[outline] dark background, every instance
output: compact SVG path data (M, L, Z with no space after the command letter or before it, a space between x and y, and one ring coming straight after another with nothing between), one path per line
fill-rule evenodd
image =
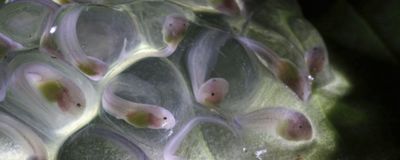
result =
M339 135L339 142L337 154L332 159L368 159L391 160L400 159L400 145L399 141L400 133L400 102L399 104L400 96L399 92L400 76L399 62L400 58L400 0L366 0L362 1L348 0L298 0L304 15L319 31L322 35L329 50L331 63L345 73L351 84L351 90L337 104L332 113L329 113L329 117ZM367 117L355 123L351 123L357 119L358 114L363 114Z

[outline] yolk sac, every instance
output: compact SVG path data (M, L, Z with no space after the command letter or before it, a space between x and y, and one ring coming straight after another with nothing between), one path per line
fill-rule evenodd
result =
M82 112L83 108L85 107L85 103L81 96L83 96L80 89L76 86L71 85L66 85L66 83L73 83L71 82L65 82L57 80L49 80L51 81L41 82L38 86L38 88L44 98L48 101L57 103L61 110L65 112ZM72 90L77 91L79 92L71 92L71 90L67 87L73 88Z
M280 137L286 140L291 141L301 141L310 140L312 137L313 131L311 123L305 115L295 110L283 107L267 107L242 115L236 116L235 120L240 127L250 131L256 131L271 134L275 134Z
M310 51L306 53L305 58L306 63L308 67L310 75L313 77L315 77L323 70L325 65L327 62L327 56L323 48L321 47L315 47L310 50Z
M169 44L176 44L180 42L183 38L188 28L189 24L188 20L184 17L180 16L167 16L165 19L162 30L163 36L164 41Z
M157 119L151 113L138 111L139 112L134 112L130 113L126 116L127 118L128 123L138 128L145 128L149 127L152 123L153 119Z
M174 117L171 112L167 110L162 107L153 105L137 103L126 100L121 98L114 94L110 86L104 91L102 100L103 108L107 113L113 116L118 119L122 119L133 126L139 128L162 129L170 129L174 127L176 123Z
M107 71L108 67L105 63L95 58L91 57L88 56L85 62L78 62L77 66L81 72L88 76L91 79L95 81L101 80Z
M233 16L234 15L239 15L240 13L240 9L238 5L235 0L209 0L209 2L214 8L227 15Z
M197 94L196 100L200 103L206 106L210 107L214 107L221 103L228 92L229 90L229 84L225 79L221 78L211 78L200 86L200 87Z
M29 155L26 159L31 160L47 160L48 158L47 152L45 146L43 142L37 134L29 127L22 123L16 119L1 112L0 113L0 132L11 138L14 142L20 145L22 149L26 151Z
M193 129L195 127L202 123L207 123L216 124L228 129L236 136L237 136L237 131L233 128L226 122L224 120L217 117L195 117L185 124L185 126L176 133L175 136L170 139L169 140L164 148L164 152L163 154L164 160L182 160L182 158L175 155L176 151L178 151L179 148L181 144L188 135Z

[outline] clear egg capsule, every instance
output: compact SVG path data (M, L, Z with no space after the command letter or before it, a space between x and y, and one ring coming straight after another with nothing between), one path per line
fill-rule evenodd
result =
M8 84L9 85L5 102L5 110L18 117L23 121L36 129L48 138L63 138L73 132L81 126L90 121L97 111L97 107L98 98L97 93L87 79L77 71L61 61L53 59L43 54L39 54L35 51L26 53L22 53L11 61L8 66L12 74Z
M3 148L1 145L6 145L5 147L0 154L1 157L9 159L18 159L39 160L48 160L48 153L45 146L43 142L37 134L29 127L22 123L16 119L2 112L0 112L0 148ZM8 139L12 141L4 144L4 140ZM20 147L11 147L10 144L14 144ZM9 151L12 154L8 154Z
M253 131L268 133L272 135L276 135L286 140L291 141L304 141L311 140L313 135L313 129L310 121L304 114L292 109L287 108L283 107L267 107L245 114L236 116L235 120L239 126L250 132Z
M293 18L288 18L287 22L290 28L294 35L298 38L302 45L304 57L305 62L309 73L313 80L313 82L319 86L321 86L328 83L333 78L332 72L329 66L329 58L327 49L323 40L318 32L309 22L304 19L296 17L291 17Z
M75 159L78 155L82 158L82 151L85 151L85 159L126 159L145 160L149 160L149 158L139 145L137 141L130 139L129 136L121 132L119 132L114 128L101 125L89 125L73 135L62 145L56 159L63 160Z
M51 18L51 15L55 13L59 6L50 0L16 0L8 3L0 8L0 34L3 34L11 39L16 42L17 42L26 48L34 48L39 46L39 42L40 38L48 24Z
M192 85L193 92L196 100L199 103L206 106L213 107L217 106L222 101L229 90L229 82L222 78L211 78L211 72L216 65L218 58L218 52L221 46L224 45L228 37L225 34L214 31L206 31L198 37L196 41L196 45L191 48L188 53L187 67L188 69Z
M163 52L167 51L167 53L164 53L165 57L171 54L176 48L179 43L185 35L186 31L189 27L190 23L189 22L193 17L192 11L186 9L179 6L173 4L167 1L141 1L137 2L128 4L124 7L137 17L140 24L141 32L146 41L147 45L155 49L160 50L164 50ZM147 14L149 10L154 11L150 14Z
M101 80L108 70L109 66L119 60L121 55L127 54L132 50L136 48L141 41L138 30L135 18L131 16L128 12L122 9L112 8L104 6L94 5L86 5L68 4L58 11L51 25L47 29L41 40L41 50L46 53L55 58L61 59L73 65L84 74L91 79L96 81Z
M304 68L295 64L294 62L289 59L284 58L280 56L274 51L261 43L252 39L243 37L238 38L242 45L246 47L249 51L254 53L260 61L266 68L270 69L274 76L291 89L301 100L306 101L308 100L311 93L311 83L308 77L308 72L304 70Z
M244 156L240 150L241 148L241 142L240 138L235 129L230 126L227 122L222 119L218 117L204 116L196 116L191 119L176 133L169 140L164 148L163 155L164 160L175 160L186 159L182 157L191 157L191 155L204 154L211 154L222 159L233 159L240 158ZM193 140L186 138L190 136L191 138L196 137L196 142L190 142ZM207 145L207 151L202 150L203 146L201 145ZM188 141L193 145L184 145L183 143ZM179 154L177 152L182 150L182 147L184 152ZM197 128L202 128L197 130L197 132L192 132ZM199 139L198 131L202 133ZM190 148L196 148L200 150L193 150Z

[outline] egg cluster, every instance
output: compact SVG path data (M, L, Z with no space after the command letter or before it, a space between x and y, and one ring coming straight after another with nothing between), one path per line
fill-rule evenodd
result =
M330 128L321 105L313 102L314 91L323 89L334 81L335 75L329 65L326 47L317 31L302 17L295 1L285 0L260 1L256 0L50 0L10 0L0 6L0 146L4 146L0 154L1 159L23 159L36 160L59 159L161 159L169 160L188 159L324 159L335 150L334 135Z

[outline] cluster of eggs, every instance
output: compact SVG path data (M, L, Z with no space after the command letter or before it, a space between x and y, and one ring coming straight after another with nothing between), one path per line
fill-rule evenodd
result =
M35 160L58 159L161 159L169 160L182 159L253 159L274 158L287 159L300 158L314 153L313 148L327 137L323 113L309 107L313 88L319 88L331 82L334 76L329 66L327 52L322 40L313 27L300 16L288 12L297 5L290 1L224 0L22 0L10 0L0 6L0 125L2 138L0 145L8 143L6 136L18 147L10 147L2 153L5 159L24 159ZM91 146L97 149L109 147L104 154L90 153L90 149L79 146ZM290 152L283 158L281 152Z

